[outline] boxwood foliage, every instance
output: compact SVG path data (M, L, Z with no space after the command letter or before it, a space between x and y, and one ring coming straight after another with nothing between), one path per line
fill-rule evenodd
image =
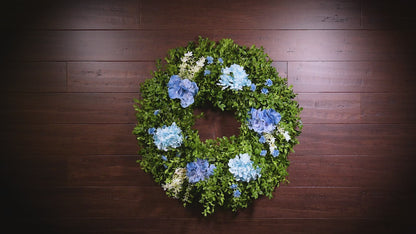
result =
M219 207L229 208L235 211L248 206L253 200L263 196L271 198L276 187L282 182L287 181L288 155L299 141L295 138L301 134L302 125L299 114L302 109L294 99L296 95L287 83L287 79L279 77L278 73L272 65L272 61L262 48L241 46L230 39L223 39L217 42L202 37L196 42L189 42L187 46L171 49L163 63L159 59L151 78L142 83L140 88L141 98L135 99L135 107L137 123L132 133L137 137L139 148L139 157L138 162L143 170L152 175L156 183L164 185L172 182L176 168L185 168L189 162L193 162L198 158L207 160L216 167L212 176L197 183L191 183L185 178L181 184L179 193L166 189L167 195L177 198L186 206L191 203L200 203L202 212L205 216L212 213ZM178 99L171 99L168 94L167 85L172 75L178 75L182 57L188 52L192 52L194 58L211 56L214 60L212 64L204 63L204 68L196 74L193 80L199 88L193 104L187 108L183 108ZM208 106L223 111L231 111L241 124L239 136L223 137L201 141L197 130L193 128L196 119L204 115L194 116L194 108ZM259 142L260 135L248 127L249 114L250 108L263 109L273 109L280 113L282 117L278 126L289 134L292 139L288 140L276 131L273 135L275 139L275 144L280 153L276 158L269 153L263 157L259 153L269 148L268 142L264 143ZM172 148L167 151L160 150L154 145L153 135L148 132L150 128L158 128L171 125L174 121L182 131L184 138L182 145L177 148ZM250 87L245 87L240 91L224 89L218 84L223 68L228 67L233 64L237 64L243 67L252 83L256 85L254 92ZM237 181L229 170L228 162L237 155L247 153L251 156L254 167L261 167L261 177L248 182ZM232 185L236 185L242 195L234 196L235 189ZM261 92L261 88L267 88L269 92L265 94ZM267 79L272 81L273 85L266 86ZM204 70L209 70L211 74L205 74Z

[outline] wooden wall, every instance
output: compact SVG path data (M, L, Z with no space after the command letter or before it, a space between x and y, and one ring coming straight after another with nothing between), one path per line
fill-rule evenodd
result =
M415 206L413 190L415 162L415 100L416 68L414 61L416 17L408 2L355 0L221 0L167 1L125 0L121 1L101 0L59 2L19 1L4 8L2 18L1 112L2 120L0 138L2 144L1 169L3 218L7 227L16 232L26 230L59 233L105 232L174 233L403 233L410 230ZM297 100L304 109L302 116L304 129L294 153L290 155L289 179L291 183L277 189L272 200L264 198L255 201L251 207L234 214L225 210L204 219L194 208L183 208L179 202L164 195L163 190L136 165L137 142L131 132L135 124L133 98L140 97L138 84L151 77L155 59L164 57L168 49L184 45L200 35L215 40L231 38L241 45L263 46L282 76L287 77L298 94ZM212 129L201 123L201 135L212 137L231 134L220 127L228 124L225 120ZM221 117L214 114L213 122Z

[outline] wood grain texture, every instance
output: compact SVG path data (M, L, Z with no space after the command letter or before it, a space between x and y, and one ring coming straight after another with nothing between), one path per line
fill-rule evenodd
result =
M409 62L392 62L382 61L360 62L315 62L291 62L288 64L289 84L293 85L295 92L361 92L365 93L374 92L414 92L416 86L414 78L416 74L416 68Z
M416 208L413 175L415 167L414 133L416 129L415 88L416 67L413 60L416 55L414 26L416 21L409 3L405 1L341 0L285 0L281 1L265 0L253 1L243 0L201 1L96 0L55 2L42 0L34 2L19 0L4 6L0 22L3 37L1 55L0 117L3 122L0 128L0 140L2 144L1 171L4 229L19 233L28 233L38 229L43 233L310 233L415 233L412 214ZM304 109L300 116L304 125L299 144L289 156L289 183L276 188L273 199L261 198L236 214L223 210L210 217L202 217L197 206L184 208L178 201L165 195L163 190L136 164L138 147L132 131L136 123L132 98L140 98L139 84L152 77L156 59L165 57L169 49L184 45L200 35L215 40L231 38L241 45L264 47L281 77L286 78L297 94L296 99ZM238 134L239 124L231 114L201 108L207 115L193 126L204 139Z
M412 47L401 47L405 44L413 45L410 43L415 40L415 36L412 32L347 30L283 30L279 31L271 30L215 30L199 29L194 30L118 31L31 31L23 34L21 45L14 53L14 59L35 60L72 60L86 60L103 61L126 60L149 60L153 61L158 58L162 58L166 56L168 49L180 46L185 46L187 41L195 40L198 36L208 37L213 40L219 40L223 38L232 38L239 44L249 46L254 44L263 46L272 59L283 61L306 60L403 60L411 58L413 52Z
M142 27L153 29L169 29L176 28L187 29L191 28L196 29L202 28L213 29L232 29L237 28L250 29L345 29L360 28L360 1L307 1L303 0L289 1L277 1L263 0L257 1L255 5L250 1L245 0L231 1L202 1L198 0L191 3L187 1L164 2L152 1L143 1L142 8ZM230 11L236 12L236 14L230 14ZM216 15L221 17L212 17ZM195 5L199 6L195 9Z

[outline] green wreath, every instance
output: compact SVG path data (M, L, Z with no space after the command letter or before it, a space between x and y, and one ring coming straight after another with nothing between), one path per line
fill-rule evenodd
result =
M298 142L296 138L301 132L300 108L291 87L287 87L287 79L280 78L275 68L271 65L272 61L262 48L239 46L230 39L223 39L217 43L200 37L198 42L189 42L187 46L170 50L163 66L159 59L152 78L141 84L141 99L135 99L135 109L138 123L133 132L137 136L140 156L138 162L144 171L153 175L155 181L161 185L168 195L182 201L184 205L197 202L201 204L205 216L214 212L216 208L223 207L230 208L234 211L246 207L252 200L264 195L271 198L274 190L282 181L286 181L289 153ZM231 111L235 113L235 117L241 124L239 135L201 141L197 130L193 129L194 122L204 114L194 116L194 108L207 105L222 111Z

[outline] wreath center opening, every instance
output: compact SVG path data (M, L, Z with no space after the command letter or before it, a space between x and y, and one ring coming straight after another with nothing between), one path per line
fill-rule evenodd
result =
M232 111L222 111L210 108L204 107L194 109L194 115L197 116L203 113L203 117L195 119L195 125L192 127L197 130L198 130L201 141L204 141L208 139L215 139L218 137L229 137L234 135L238 136L240 132L240 125L242 124L237 121Z

